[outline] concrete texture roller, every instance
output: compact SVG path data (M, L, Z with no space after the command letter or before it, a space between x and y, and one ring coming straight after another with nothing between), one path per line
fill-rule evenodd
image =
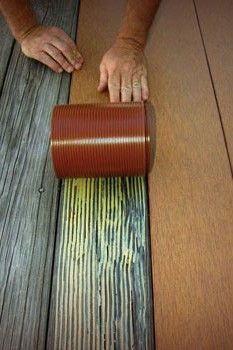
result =
M152 167L154 161L155 149L155 116L153 106L149 103L143 103L98 104L62 105L55 106L52 115L50 145L54 170L57 177L62 178L93 177L126 176L146 175Z

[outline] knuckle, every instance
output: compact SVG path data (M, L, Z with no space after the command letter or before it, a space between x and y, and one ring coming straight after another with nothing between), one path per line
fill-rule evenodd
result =
M72 55L72 50L68 44L66 43L64 43L62 47L62 51L66 56L71 57Z
M116 62L109 62L108 64L108 68L111 73L115 73L118 69L118 66Z
M110 88L115 88L119 89L120 85L120 81L117 79L111 76L110 75L108 84Z
M52 42L53 34L52 32L46 32L42 33L39 40L44 43L48 43Z
M113 74L109 74L109 85L112 86L119 87L120 83L119 79L114 75Z
M57 59L61 60L62 58L59 52L60 51L53 50L53 52L52 53L54 58Z
M67 61L63 60L63 62L61 62L62 67L66 70L67 69L71 66L70 65Z
M67 61L65 59L62 55L59 55L59 62L63 67L67 67L68 65Z
M132 89L131 85L122 85L121 88L121 92L126 93L131 93Z
M146 79L147 77L147 69L144 67L143 66L141 73L141 75L145 77Z
M134 75L140 77L142 76L144 72L143 67L140 63L139 65L136 66L135 64Z
M132 64L131 64L127 62L128 63L124 63L122 67L122 70L126 72L128 72L132 70Z
M133 83L133 89L140 89L141 87L141 85L140 80L134 80Z
M140 70L136 70L138 71L134 72L133 76L133 80L140 80L141 79L143 74L142 73Z
M50 29L51 32L56 33L59 31L59 28L55 26L51 26Z
M147 70L146 69L142 71L141 76L142 77L146 80L147 80Z

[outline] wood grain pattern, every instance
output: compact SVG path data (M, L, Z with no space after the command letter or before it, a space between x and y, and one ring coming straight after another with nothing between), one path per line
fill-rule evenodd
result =
M72 179L64 181L63 186L62 212L59 227L59 246L57 251L53 303L48 348L61 349L153 349L151 310L152 310L150 278L147 231L147 214L145 184L143 177L132 177L128 178Z
M232 173L233 175L233 120L232 116L233 112L233 36L233 29L233 5L232 1L228 0L219 1L215 0L212 1L208 0L203 1L195 0L198 18L200 23L200 28L202 33L207 56L211 72L220 114L221 116L231 163Z
M233 274L232 270L233 258L233 193L231 173L218 112L195 13L193 2L185 0L165 0L161 3L146 50L149 63L149 71L151 98L157 109L157 161L153 170L149 177L149 190L155 309L156 345L158 350L185 349L232 349L233 337Z
M49 153L50 116L52 106L57 103L65 103L68 97L69 81L69 75L57 75L37 62L28 59L21 54L19 46L15 45L9 62L4 63L8 66L0 102L0 199L0 349L44 349L46 340L47 324L51 279L51 274L55 234L59 189L58 182L53 175ZM75 10L77 5L76 1L71 2L61 1L57 7L57 1L52 1L48 4L36 1L36 7L43 22L56 24L75 34L76 24ZM4 38L0 37L1 43Z
M49 328L48 349L154 349L153 320L153 311L149 239L146 178L140 177L129 177L127 178L111 178L67 180L63 182L58 241L56 249L55 274L53 284L52 303ZM125 1L98 1L88 0L82 2L80 11L77 37L80 50L86 59L82 71L73 74L70 97L70 103L99 102L108 101L107 94L100 94L96 91L99 75L98 69L101 57L110 45L116 33Z
M7 25L0 12L0 37L1 45L0 64L0 94L2 93L1 92L5 77L8 65L9 60L11 56L11 53L14 41L13 37L11 35Z

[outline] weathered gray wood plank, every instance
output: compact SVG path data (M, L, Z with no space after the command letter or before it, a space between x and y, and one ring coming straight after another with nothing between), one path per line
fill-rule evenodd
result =
M69 90L69 76L65 74L58 76L42 65L23 56L20 52L19 46L15 45L5 79L0 102L0 239L0 349L45 349L46 335L50 290L56 223L56 216L59 199L59 183L54 177L51 168L49 149L50 115L52 106L57 103L66 103ZM58 25L74 36L76 27L77 1L58 1L36 3L39 15L44 23Z
M1 93L2 87L6 73L13 46L14 40L6 23L3 17L0 12L0 43L1 47L0 52L0 95Z

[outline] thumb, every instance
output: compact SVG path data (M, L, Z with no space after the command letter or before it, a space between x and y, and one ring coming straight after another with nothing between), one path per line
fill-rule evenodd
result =
M106 69L105 68L101 68L100 71L100 77L99 84L97 90L100 92L104 91L107 88L108 84L108 74Z

